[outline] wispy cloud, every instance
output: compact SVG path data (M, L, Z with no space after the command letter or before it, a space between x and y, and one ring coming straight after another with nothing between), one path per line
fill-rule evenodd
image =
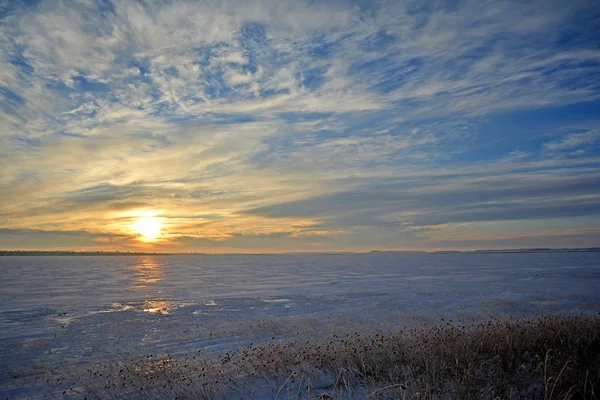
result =
M588 129L578 129L573 132L565 134L562 138L544 143L543 149L550 151L570 151L583 150L591 148L595 145L597 145L600 140L600 129L596 128Z
M424 248L454 227L469 225L476 236L486 221L514 221L526 226L543 221L599 216L598 132L600 93L598 30L600 14L594 1L548 2L485 1L417 2L192 1L84 1L67 3L53 0L36 3L12 1L2 6L0 20L0 226L42 245L45 232L81 232L82 238L99 234L97 243L114 246L135 243L127 225L144 209L162 215L171 233L162 245L171 248L284 249L385 247L390 248ZM13 246L14 241L0 240L0 246ZM540 231L536 237L541 244L546 236ZM446 240L449 247L465 244Z

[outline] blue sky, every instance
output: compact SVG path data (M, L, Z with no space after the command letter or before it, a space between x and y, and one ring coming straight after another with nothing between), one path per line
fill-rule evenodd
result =
M232 251L421 250L532 247L583 247L600 245L600 15L597 1L217 1L47 1L0 1L0 248L45 249L114 249L151 248L159 250L228 252ZM133 227L144 216L160 222L161 235L146 242Z

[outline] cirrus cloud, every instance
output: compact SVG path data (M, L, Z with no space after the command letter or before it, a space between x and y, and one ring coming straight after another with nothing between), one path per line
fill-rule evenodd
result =
M0 247L13 246L17 233L30 247L43 246L50 232L69 232L63 242L76 233L99 238L80 246L130 246L128 224L142 210L152 210L166 219L170 234L161 246L171 249L253 249L257 251L322 249L429 248L460 226L463 238L491 234L490 222L519 224L525 243L555 243L561 235L535 229L535 225L561 220L566 226L564 240L594 241L591 229L600 214L598 183L598 132L600 93L598 34L600 12L593 1L523 3L514 1L403 2L207 1L47 1L37 3L11 2L3 5L0 27L0 224L14 239L0 239ZM466 246L464 241L445 240L444 247Z

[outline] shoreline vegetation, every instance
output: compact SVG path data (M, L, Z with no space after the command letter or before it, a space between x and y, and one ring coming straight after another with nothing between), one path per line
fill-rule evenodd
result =
M116 362L85 367L85 371L61 375L42 375L46 398L109 399L119 398L146 399L265 399L288 400L417 399L600 399L600 316L583 314L546 316L533 319L494 319L467 326L456 325L448 320L439 325L382 332L373 327L365 327L364 331L348 331L326 336L287 335L233 350L216 357L205 356L202 347L179 357L157 354L148 354Z
M511 249L487 249L467 251L456 250L440 251L387 251L373 250L369 252L294 252L272 253L213 253L191 252L141 252L119 251L82 251L60 250L0 250L0 256L149 256L192 255L221 256L220 255L241 255L246 256L259 255L280 255L303 254L326 255L363 254L386 254L390 253L407 254L451 254L455 253L466 254L493 254L516 253L556 253L579 252L600 252L600 247L594 247L592 248L533 248Z

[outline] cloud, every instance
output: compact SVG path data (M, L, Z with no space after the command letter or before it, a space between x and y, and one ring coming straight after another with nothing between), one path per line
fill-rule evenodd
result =
M294 240L318 243L337 249L362 242L391 247L404 242L416 247L446 226L487 221L522 221L597 215L598 119L600 53L596 47L599 18L594 1L524 3L509 1L410 2L200 1L84 1L71 4L53 0L36 3L12 3L4 9L0 31L0 223L7 229L85 232L128 235L127 224L141 210L154 210L170 220L171 244L219 242L247 248L243 240L293 247ZM197 219L196 215L219 215L218 219Z
M9 248L25 250L32 249L95 249L102 250L103 245L112 243L122 246L126 246L131 243L131 238L122 235L108 234L92 234L85 231L68 231L25 229L8 229L0 228L0 246L3 248Z
M550 151L561 151L572 150L583 147L588 147L592 145L600 139L600 130L596 129L592 129L579 132L566 134L564 137L559 140L549 142L544 144L544 149Z
M274 218L298 218L312 216L328 221L328 225L352 227L368 226L402 230L466 222L499 221L564 218L599 214L600 203L598 174L592 173L574 179L569 175L559 177L553 171L546 174L521 174L497 175L489 173L484 177L464 174L450 178L446 176L401 180L383 183L369 183L365 180L361 188L248 210L248 213Z

